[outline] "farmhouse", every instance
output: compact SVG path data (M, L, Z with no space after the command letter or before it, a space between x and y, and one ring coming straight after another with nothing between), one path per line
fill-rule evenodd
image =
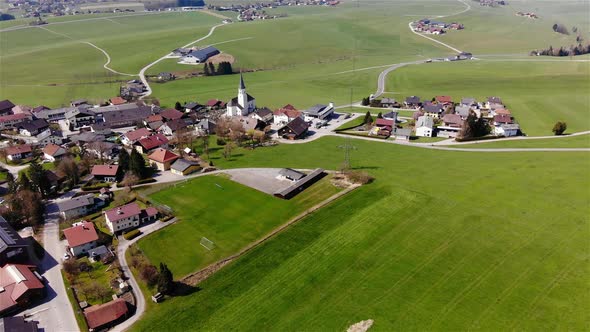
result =
M330 117L334 112L334 103L330 103L327 105L318 104L314 106L303 112L305 117L305 121L312 121L312 119L316 119L323 120Z
M303 118L303 113L297 110L289 104L284 107L277 110L273 112L273 123L277 125L283 125L288 123L296 118Z
M86 253L91 249L95 248L97 244L99 238L94 225L92 222L84 221L77 225L63 230L64 235L68 244L69 250L73 256L78 256Z
M36 136L40 134L45 132L49 132L49 124L43 119L32 120L23 122L17 125L18 130L20 135L31 137Z
M13 146L6 148L6 152L7 158L8 160L15 161L27 158L31 156L32 154L32 149L30 145L19 145Z
M126 104L127 102L125 99L119 96L118 96L110 99L109 102L111 105L119 105Z
M24 121L32 119L31 115L25 114L12 114L8 115L0 116L0 130L3 130L12 128L16 125L23 122Z
M67 151L62 147L58 145L54 144L49 144L44 147L42 151L44 155L43 159L53 162L57 160L66 155Z
M125 105L107 106L100 108L93 109L94 112L99 114L96 119L101 118L104 123L111 128L117 128L133 126L138 123L139 123L152 114L152 108L148 106L140 106L133 104L123 104Z
M307 122L304 121L300 116L291 121L283 127L278 130L279 137L287 138L292 140L302 138L307 134L309 126Z
M170 169L173 174L182 175L187 175L197 171L201 169L200 165L198 162L186 160L187 159L182 159L178 159L172 164Z
M272 122L273 122L274 116L273 112L270 109L266 108L262 108L257 110L253 113L251 117L260 121L262 121L268 124Z
M165 121L170 121L179 119L183 117L184 115L183 113L175 109L166 109L159 114L164 120Z
M180 157L169 150L162 148L158 148L148 155L148 159L150 160L152 165L154 165L157 169L161 171L165 171L170 169L172 163Z
M88 323L88 327L93 331L97 331L103 329L113 326L124 320L128 317L128 311L127 302L121 298L102 304L90 306L89 308L84 309L84 314Z
M6 220L0 215L0 266L1 266L9 262L21 262L29 260L29 253L32 248L28 241L22 238Z
M0 268L0 297L0 316L3 316L16 310L25 308L36 299L42 298L45 294L45 288L43 284L41 276L37 273L35 265L13 264L7 264Z
M211 57L215 55L220 54L219 50L215 48L210 46L199 50L194 50L185 55L181 58L181 62L195 64L204 62Z
M163 124L159 129L163 134L167 136L171 136L178 131L188 127L188 126L187 122L182 119L178 119L170 121L169 121Z
M404 103L406 107L411 108L416 108L421 106L422 104L420 100L420 97L416 96L409 96L411 97L407 97Z
M116 182L119 165L94 165L91 173L95 180L105 182Z
M140 128L126 133L121 136L121 142L126 145L130 146L132 145L139 140L150 135L150 131L146 128ZM153 116L156 117L160 115L158 115ZM152 117L151 115L148 119Z
M255 98L250 95L246 92L246 88L244 82L243 76L244 75L240 74L240 80L238 92L238 96L232 99L227 103L226 116L230 117L235 116L246 116L250 113L255 110L256 106Z
M512 136L517 136L520 130L520 126L517 124L499 124L501 125L494 126L494 135L499 136L511 137Z
M434 122L433 118L429 116L420 116L416 122L415 126L415 130L416 136L423 137L432 137L433 134Z

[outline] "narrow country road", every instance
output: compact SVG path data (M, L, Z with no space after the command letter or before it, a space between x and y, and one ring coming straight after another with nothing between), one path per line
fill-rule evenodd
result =
M50 202L46 208L46 214L45 223L43 231L43 245L45 249L45 254L39 266L46 281L47 295L43 301L25 311L23 314L35 320L39 321L39 327L47 331L59 331L70 332L79 331L72 307L68 298L61 274L61 260L65 252L65 244L59 238L59 222L57 206L55 202Z
M377 90L374 95L375 98L377 98L383 94L385 90L385 82L388 74L393 71L397 69L408 65L424 63L426 61L422 60L418 60L418 61L395 64L381 72L378 78L378 85Z
M156 64L165 59L169 57L172 53L168 53L155 61L142 68L139 73L139 77L142 82L145 86L147 90L144 95L141 96L140 99L144 99L152 94L152 90L146 78L145 74L147 70ZM181 47L186 48L207 38L211 36L215 30L215 29L219 27L228 24L232 23L222 23L212 27L207 35L191 42Z
M125 76L137 76L137 74L131 74L119 72L107 66L110 64L111 60L111 59L108 53L103 49L90 42L82 42L89 45L95 48L100 51L106 56L107 60L107 62L102 66L107 70L113 72L113 73Z

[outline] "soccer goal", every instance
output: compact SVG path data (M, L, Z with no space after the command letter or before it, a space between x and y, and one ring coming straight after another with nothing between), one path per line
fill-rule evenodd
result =
M205 237L202 237L200 241L200 244L208 250L210 251L211 250L215 248L215 246L214 242L210 240Z

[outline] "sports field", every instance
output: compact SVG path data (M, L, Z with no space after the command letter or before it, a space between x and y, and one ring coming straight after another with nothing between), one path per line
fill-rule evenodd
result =
M151 200L171 207L180 222L154 233L139 241L139 246L154 265L158 266L160 262L166 263L178 279L220 259L235 253L303 211L337 193L339 189L331 184L328 178L322 180L291 200L282 200L234 182L222 176L208 176L195 179L183 184L165 189L150 196ZM215 243L215 248L209 251L199 244L203 236Z
M192 329L217 330L345 330L349 325L364 319L375 319L375 330L584 330L589 323L590 294L587 238L590 234L589 220L590 178L584 175L590 166L590 155L586 153L476 153L433 151L389 144L355 140L351 165L375 175L376 181L322 210L227 267L200 285L199 292L162 303L151 310L135 327L136 331L165 329L171 331ZM225 167L280 166L337 168L342 159L342 151L335 148L345 141L338 138L325 138L308 144L280 146L256 150L229 163Z
M403 99L410 95L417 95L427 100L438 95L451 95L457 102L463 97L474 97L481 101L488 96L499 96L510 110L525 133L530 136L551 135L553 126L557 121L565 121L568 125L568 132L574 132L590 130L589 110L590 97L586 91L590 91L590 62L542 62L533 57L532 61L497 61L489 60L434 63L423 65L406 66L395 71L388 76L386 90L395 92L391 97Z

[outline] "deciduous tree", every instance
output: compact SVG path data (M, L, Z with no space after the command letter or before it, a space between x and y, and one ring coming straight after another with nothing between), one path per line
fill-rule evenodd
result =
M565 122L559 121L554 126L552 130L553 131L555 135L562 135L565 131L567 129L567 125Z

